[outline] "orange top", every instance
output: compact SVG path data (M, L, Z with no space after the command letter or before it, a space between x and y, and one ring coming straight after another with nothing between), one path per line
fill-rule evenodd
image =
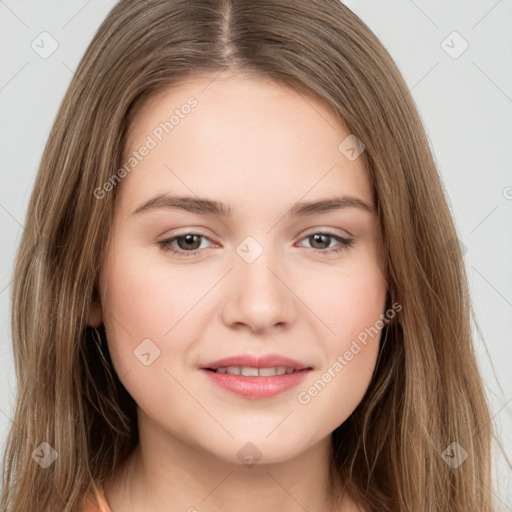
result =
M92 492L87 495L84 500L83 512L112 512L107 502L104 489L102 484L96 484L93 488Z

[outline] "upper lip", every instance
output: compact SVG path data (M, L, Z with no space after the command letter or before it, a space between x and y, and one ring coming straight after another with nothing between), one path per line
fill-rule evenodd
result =
M260 355L254 354L242 354L221 359L201 365L200 368L205 369L211 369L215 370L221 367L227 367L232 366L241 367L264 368L282 367L291 368L298 370L306 369L311 367L293 359L276 354L271 353L269 354Z

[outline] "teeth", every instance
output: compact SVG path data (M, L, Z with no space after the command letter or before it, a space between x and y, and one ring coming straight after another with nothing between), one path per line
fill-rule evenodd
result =
M275 376L276 374L276 368L261 368L259 369L258 370L258 374L261 376Z
M280 367L259 368L245 367L229 366L231 367L223 367L216 369L216 373L247 376L251 377L256 376L272 376L288 374L292 373L297 370L292 368Z
M257 368L243 367L240 370L240 374L244 376L258 376L259 374L259 372ZM228 371L229 373L229 369L228 367Z

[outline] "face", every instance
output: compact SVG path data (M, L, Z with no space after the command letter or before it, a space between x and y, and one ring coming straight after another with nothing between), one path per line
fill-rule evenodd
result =
M190 79L151 98L137 115L126 143L127 172L121 172L112 237L101 271L101 312L96 311L95 324L103 320L115 371L138 405L140 428L157 429L172 439L227 461L240 463L248 454L268 463L287 460L327 438L356 408L368 387L376 361L386 297L381 245L372 187L362 158L354 158L353 141L333 113L317 100L265 79L232 76ZM219 360L237 356L243 358L229 362Z

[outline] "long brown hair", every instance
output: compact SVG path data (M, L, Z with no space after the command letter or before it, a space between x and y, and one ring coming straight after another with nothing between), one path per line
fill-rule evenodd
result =
M333 434L332 479L342 481L356 501L378 511L494 512L491 475L491 442L495 436L472 341L471 324L473 318L464 266L455 227L421 121L406 85L391 57L368 27L338 0L122 0L113 8L90 43L67 90L45 148L28 209L25 228L17 256L12 296L12 334L18 389L13 421L7 439L3 472L2 511L80 512L84 495L98 482L105 480L128 457L138 441L135 402L125 390L112 367L103 330L86 326L91 303L99 298L98 277L108 240L119 186L100 196L95 192L120 172L127 129L148 96L195 73L215 76L224 70L264 76L325 101L344 126L366 146L362 155L373 184L385 254L390 302L403 305L396 321L383 328L378 362L366 395L352 415ZM446 462L444 451L455 442L467 453L467 459L456 468Z

